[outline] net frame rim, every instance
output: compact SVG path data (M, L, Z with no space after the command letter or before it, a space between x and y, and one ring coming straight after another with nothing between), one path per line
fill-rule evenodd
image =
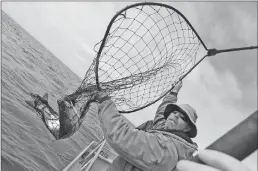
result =
M129 5L124 8L116 13L110 21L103 38L99 49L97 53L96 59L95 70L96 86L99 91L101 90L99 80L98 74L99 66L99 59L107 38L109 34L109 32L114 22L117 18L118 16L123 15L122 13L127 10L138 6L148 6L146 5L153 6L158 6L167 8L174 11L185 20L185 21L190 27L197 37L201 43L204 48L204 49L208 51L208 49L204 43L199 35L191 24L187 19L180 11L173 7L169 5L161 3L153 2L139 2L141 3L137 3ZM118 111L121 113L130 113L138 111L143 109L155 103L164 97L174 86L171 86L173 87L166 92L166 93L155 100L143 106L136 109L131 110L127 111Z

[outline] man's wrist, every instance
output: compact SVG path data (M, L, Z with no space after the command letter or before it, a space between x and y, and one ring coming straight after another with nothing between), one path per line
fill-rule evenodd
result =
M99 98L98 101L100 104L105 101L108 100L112 99L107 95L106 96Z

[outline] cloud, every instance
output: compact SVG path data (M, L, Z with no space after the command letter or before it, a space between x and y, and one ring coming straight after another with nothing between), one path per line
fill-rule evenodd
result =
M86 63L86 61L87 57L92 58L95 56L95 52L85 43L82 43L80 47L79 45L77 49L76 52L77 50L77 56L76 54L77 59L84 63ZM88 65L84 67L88 68L90 66L87 66L91 63L87 63Z

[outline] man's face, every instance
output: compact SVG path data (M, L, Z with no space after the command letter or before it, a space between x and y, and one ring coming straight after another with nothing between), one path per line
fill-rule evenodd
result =
M180 130L184 132L188 132L191 128L187 117L182 114L182 113L178 111L175 111L171 112L171 113L167 119L165 124L166 128L167 129L171 129Z

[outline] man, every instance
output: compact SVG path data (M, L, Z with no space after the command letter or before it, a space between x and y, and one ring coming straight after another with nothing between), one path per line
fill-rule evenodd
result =
M174 170L179 160L188 159L192 157L193 153L197 150L197 145L190 139L196 136L197 132L196 125L197 115L195 110L188 105L176 105L177 95L182 86L182 82L179 82L168 95L165 96L162 103L158 108L153 122L149 121L137 128L131 126L125 118L118 111L114 103L105 93L98 92L94 98L98 101L98 115L101 127L105 138L109 144L119 155L110 166L107 171L139 171L143 170L160 171L169 171Z

